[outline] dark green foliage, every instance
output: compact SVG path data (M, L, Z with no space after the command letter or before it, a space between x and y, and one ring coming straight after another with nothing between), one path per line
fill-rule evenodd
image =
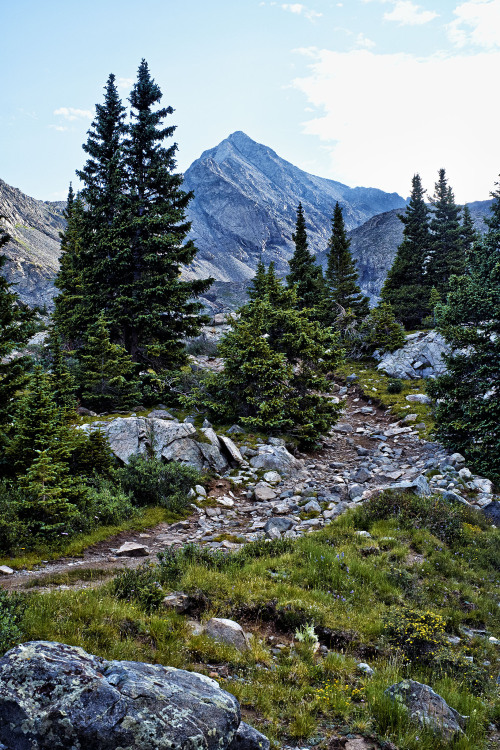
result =
M422 321L422 325L428 328L434 328L437 322L437 318L438 306L441 304L442 300L441 296L437 288L433 286L430 291L429 298L428 307L430 311L430 315L425 317Z
M97 320L89 328L86 336L84 345L78 354L80 363L78 377L80 385L82 402L86 407L99 411L111 411L117 408L127 408L137 404L140 400L139 382L136 374L137 366L121 345L111 343L107 322L102 312Z
M267 274L266 267L261 257L258 263L255 275L252 280L247 290L248 297L251 301L255 301L257 299L261 299L265 297L267 289Z
M390 304L381 301L376 307L371 310L369 314L363 321L360 328L365 350L372 353L376 350L383 351L393 351L404 346L406 339L404 329L396 320L394 313Z
M10 594L0 589L0 656L2 656L10 649L22 641L22 618L27 603L18 595L14 594Z
M291 287L295 285L297 296L297 304L300 309L308 309L312 311L310 314L313 319L317 318L317 314L313 310L320 305L325 295L325 284L321 267L316 264L314 256L309 252L307 238L305 220L302 206L300 202L297 211L296 229L292 237L295 244L294 254L289 262L290 272L286 278L287 284Z
M15 350L23 347L35 330L35 313L22 304L3 275L2 269L6 261L6 257L0 254L0 453L5 442L5 432L11 422L16 403L16 399L26 382L30 362L27 357L18 357L9 361L9 357ZM8 242L9 236L0 226L0 248Z
M185 214L192 195L181 190L182 175L174 173L177 144L165 147L161 144L173 135L176 126L163 127L163 120L174 112L171 107L156 109L162 97L161 91L150 75L147 63L143 60L139 68L137 81L130 95L131 120L123 147L127 189L126 208L125 246L117 261L119 272L119 286L111 320L120 330L124 346L135 361L171 367L182 363L185 359L183 339L197 335L204 317L200 317L202 305L193 299L209 288L211 280L184 281L180 279L181 267L192 262L197 251L191 239L185 242L190 226Z
M412 192L405 213L399 216L404 225L403 240L399 246L392 266L388 273L381 292L382 301L388 303L392 306L396 318L408 329L418 327L428 310L429 278L425 273L425 264L431 248L431 237L429 225L429 210L424 200L425 192L422 186L420 175L416 174L412 180Z
M25 499L25 495L18 487L14 487L4 480L0 482L0 549L4 552L11 553L17 548L22 545L22 540L26 538L27 530L25 525L20 518L20 509Z
M326 278L327 294L325 305L329 308L325 312L330 323L336 319L342 308L346 311L350 308L358 320L369 313L368 298L362 295L358 282L358 275L350 250L350 241L347 236L341 207L337 201L335 207L332 222L332 231L328 246Z
M461 540L463 535L461 509L443 500L440 496L420 497L410 492L384 491L369 499L359 511L358 520L362 526L369 525L377 520L394 519L404 528L419 528L426 529L446 543L451 544Z
M76 382L71 374L61 347L61 339L57 331L52 329L50 339L51 373L51 381L53 389L53 398L56 404L70 420L75 415L76 401Z
M175 462L165 463L160 459L155 457L133 456L127 465L119 470L117 474L123 488L127 492L131 493L135 504L140 506L147 505L155 505L163 507L174 512L183 512L188 506L190 501L187 496L190 489L202 479L200 473L192 467Z
M430 251L430 256L426 265L426 274L429 286L435 286L444 298L450 287L450 279L452 275L461 275L465 269L465 254L460 217L461 208L455 203L453 191L448 185L445 170L440 168L438 181L435 186L435 192L431 201L433 209L433 214L430 224L432 236Z
M466 204L462 210L462 218L461 237L466 260L468 259L476 242L480 239L480 234L476 229L469 208Z
M232 324L232 330L220 341L219 350L225 362L224 373L209 375L192 396L183 399L188 407L195 406L206 409L216 418L231 421L238 420L252 429L274 432L289 432L304 444L313 444L318 436L326 433L337 418L339 407L326 396L332 386L325 375L334 369L342 354L335 334L309 319L307 310L298 310L295 288L287 289L275 275L271 264L268 272L266 297L249 303L240 310L241 318Z
M116 525L126 519L132 518L136 511L129 494L123 490L121 486L108 480L103 480L99 479L90 486L88 494L88 512L86 520L86 528L91 528L103 525Z
M54 299L55 307L52 318L56 334L68 345L73 348L79 345L90 318L88 306L92 298L88 294L84 296L83 277L86 263L83 254L84 244L90 240L84 236L85 224L85 214L83 202L78 195L75 199L71 184L70 186L65 214L67 225L65 231L60 234L61 240L61 252L59 260L59 269L54 283L60 294Z
M452 279L446 305L440 305L438 327L454 352L445 357L447 372L428 385L429 394L438 400L435 409L438 439L454 450L461 452L477 471L500 483L500 469L497 461L500 450L500 391L498 386L500 369L500 189L491 194L494 198L488 223L488 231L470 254L466 274Z
M396 394L400 393L403 389L403 383L399 378L395 378L389 380L387 387L387 392L392 394Z

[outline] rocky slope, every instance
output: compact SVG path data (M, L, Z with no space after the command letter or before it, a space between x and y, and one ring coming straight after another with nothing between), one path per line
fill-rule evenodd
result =
M53 286L53 280L57 271L60 241L59 232L63 230L65 223L62 215L64 204L39 201L26 195L16 188L10 186L0 179L0 215L4 217L4 227L12 238L2 251L7 256L6 273L8 279L17 285L17 290L22 300L32 306L46 304L50 307L51 301L56 291Z
M235 132L216 147L205 152L190 166L185 175L185 187L194 191L195 197L189 209L189 215L192 222L192 236L200 250L189 272L194 276L211 275L221 281L238 282L251 278L261 254L265 262L274 261L280 274L288 271L288 261L293 251L292 233L294 229L298 203L302 202L307 223L308 238L311 248L316 254L324 250L329 236L332 213L336 200L343 206L347 229L358 226L374 215L387 210L404 207L405 201L395 193L389 194L375 188L349 187L341 183L308 174L281 158L269 148L254 141L242 132Z

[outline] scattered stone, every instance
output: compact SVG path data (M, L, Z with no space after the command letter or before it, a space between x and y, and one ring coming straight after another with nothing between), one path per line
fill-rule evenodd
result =
M351 433L355 430L354 429L352 425L347 423L337 423L337 424L333 426L332 431L347 434Z
M468 468L464 467L459 470L459 475L462 479L467 480L473 479L472 478L472 474L470 470Z
M406 400L410 402L425 404L432 404L431 400L427 395L423 394L411 394L406 396Z
M223 618L211 618L206 625L204 632L215 641L227 644L233 646L242 652L248 649L248 639L241 626L237 622Z
M313 512L321 512L321 507L319 503L315 500L310 500L303 508L304 511L308 513Z
M455 492L451 491L446 491L442 493L443 499L449 502L457 502L462 504L469 505L469 503L462 496Z
M200 485L195 485L195 488L194 488L197 495L202 497L206 497L207 495L206 491L204 487Z
M124 542L119 549L115 551L115 555L119 557L144 557L150 555L149 549L144 545L134 542Z
M161 409L155 409L148 413L148 418L153 418L167 420L175 420L175 417L165 410Z
M172 609L179 613L183 613L189 608L190 600L189 596L181 592L175 592L168 595L164 598L162 602L162 606L166 609Z
M13 575L15 571L11 568L10 567L5 565L1 565L0 568L0 576L6 576Z
M463 455L457 452L458 453L454 453L450 456L450 460L454 465L459 464L464 464L466 459Z
M418 418L418 415L413 413L405 416L405 417L403 420L404 422L409 423L415 422Z
M443 698L436 693L427 685L408 679L391 686L385 692L391 699L398 702L408 710L409 718L414 722L439 732L447 740L452 740L456 734L462 734L468 717L463 716L447 704Z
M357 664L357 669L366 674L370 676L374 674L374 670L366 663L361 662Z
M351 374L346 377L346 382L348 385L352 385L357 379L358 381L358 376L355 374Z
M277 496L276 491L268 484L264 482L259 482L254 489L254 497L256 501L269 501L274 500Z
M266 523L263 530L267 533L272 529L278 530L280 534L293 528L294 522L290 518L282 517L274 517L269 519Z
M481 511L491 523L500 528L500 501L494 500L482 508Z
M224 435L219 435L219 439L229 454L232 460L238 463L243 463L243 458L238 448L232 440Z
M493 483L489 480L485 478L479 477L474 477L472 481L475 487L481 491L479 492L486 494L491 495L493 491Z
M365 489L361 486L356 484L354 484L349 487L348 494L350 500L353 500L359 497L363 494L364 490Z
M362 466L354 475L353 478L357 483L364 483L372 478L372 473Z
M372 538L371 534L368 531L364 530L359 530L355 532L356 536L362 537L365 538Z
M230 508L234 507L234 501L231 497L227 496L221 496L216 498L215 497L216 503L224 507Z
M203 422L202 427L204 429L211 428L212 426L212 424L205 418Z
M281 476L278 472L274 471L268 471L270 472L266 472L263 476L263 480L267 483L272 485L273 484L277 484L281 482L282 481L282 477Z
M234 738L228 748L228 750L269 750L270 746L270 741L264 735L254 728L243 722L241 722Z
M12 749L41 748L97 747L101 750L115 750L119 748L141 748L148 750L203 747L207 750L218 750L227 746L235 735L240 724L240 712L238 701L208 677L179 669L137 662L109 661L87 653L81 648L50 642L29 642L13 648L0 661L0 742Z
M250 459L250 464L253 468L268 471L274 470L283 476L289 475L298 463L297 459L287 451L286 447L282 445L269 445L260 450L258 454Z
M234 435L239 434L243 434L245 433L245 429L240 426L236 424L233 424L227 431L228 434Z

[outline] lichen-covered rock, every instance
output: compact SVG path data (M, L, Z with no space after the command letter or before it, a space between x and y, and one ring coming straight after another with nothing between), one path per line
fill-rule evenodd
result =
M268 738L258 731L244 722L241 722L236 734L228 749L229 750L269 750L270 744Z
M275 471L284 476L289 475L299 462L293 455L289 453L285 446L281 445L266 445L265 448L259 449L258 455L250 458L250 464L253 468L260 469L267 471Z
M240 711L238 702L232 695L220 689L215 681L202 675L164 666L122 661L107 661L75 647L52 642L30 642L12 649L0 661L0 741L10 750L182 750L224 750L232 741L240 724Z
M205 627L205 633L214 640L234 647L241 651L245 651L248 647L248 640L240 624L230 619L222 618L211 618L207 623Z
M384 692L391 698L398 702L406 708L410 719L414 722L432 729L441 734L445 739L450 740L457 734L461 734L468 718L460 714L448 705L444 699L436 693L427 685L408 679L393 685Z

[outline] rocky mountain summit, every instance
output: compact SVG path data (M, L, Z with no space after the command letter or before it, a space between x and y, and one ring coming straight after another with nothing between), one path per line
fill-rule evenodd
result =
M265 263L274 261L280 275L288 272L287 262L293 252L292 234L295 226L297 205L302 202L306 219L309 244L314 253L325 251L330 232L333 209L337 200L343 208L346 227L351 229L360 225L374 215L394 208L404 208L405 200L395 193L389 194L377 189L360 187L351 188L341 183L308 174L280 157L271 149L254 141L242 132L235 132L216 147L205 152L186 170L184 186L196 194L188 212L192 223L192 237L200 251L189 272L195 276L211 275L220 281L236 282L251 278L261 255Z

